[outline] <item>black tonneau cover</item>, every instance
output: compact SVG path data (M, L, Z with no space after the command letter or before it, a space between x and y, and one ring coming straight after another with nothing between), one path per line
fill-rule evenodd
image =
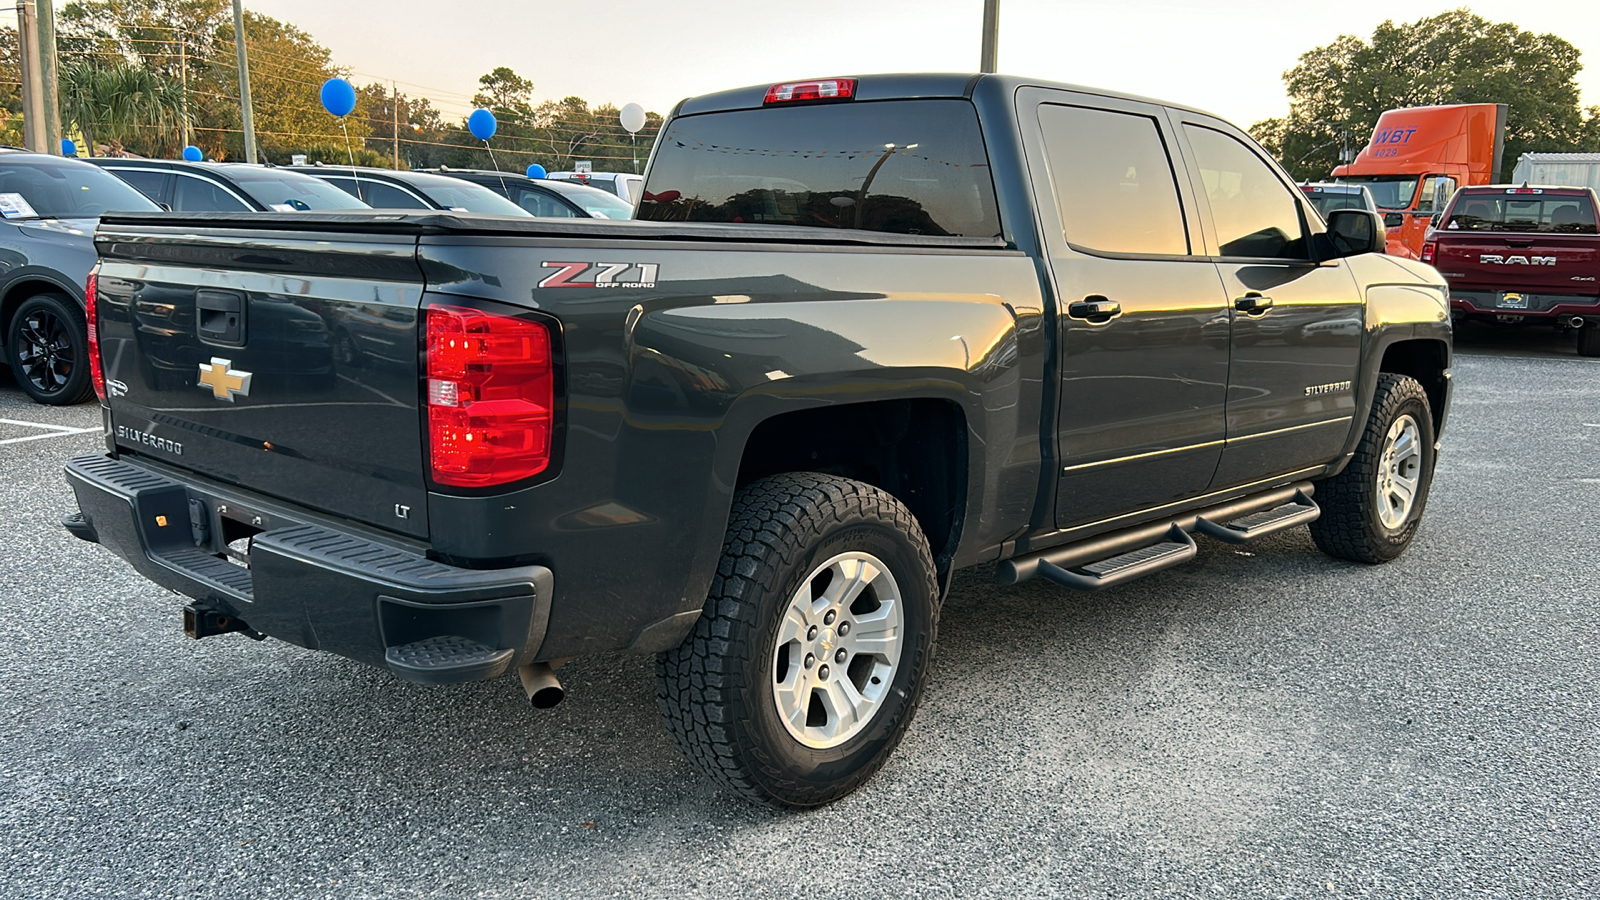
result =
M625 240L658 240L860 246L880 246L979 250L1008 248L1001 237L937 236L878 232L863 230L737 223L672 223L625 220L588 220L498 216L467 213L426 212L404 213L376 210L365 212L236 213L212 212L111 213L101 217L97 237L131 226L144 234L180 235L195 229L233 229L262 231L418 235L476 235Z

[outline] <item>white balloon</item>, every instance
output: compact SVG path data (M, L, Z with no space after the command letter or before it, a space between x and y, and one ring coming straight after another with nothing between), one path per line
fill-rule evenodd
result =
M631 134L635 134L643 128L646 123L646 115L644 110L638 103L629 103L620 110L620 125Z

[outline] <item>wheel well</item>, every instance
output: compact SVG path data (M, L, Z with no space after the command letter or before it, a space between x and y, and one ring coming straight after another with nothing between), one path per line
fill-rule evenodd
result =
M1434 340L1407 340L1390 345L1385 351L1380 367L1380 372L1410 376L1419 382L1428 396L1436 433L1442 426L1446 385L1444 374L1447 367L1448 353L1445 343Z
M72 297L71 293L55 283L37 279L30 279L11 286L0 300L0 336L8 333L12 317L19 306L31 297L49 293L62 294Z
M922 528L941 572L947 568L954 553L965 502L966 465L964 412L954 403L935 399L907 399L832 406L786 413L761 422L745 445L738 477L739 487L771 474L794 471L816 471L855 479L887 490L907 506Z

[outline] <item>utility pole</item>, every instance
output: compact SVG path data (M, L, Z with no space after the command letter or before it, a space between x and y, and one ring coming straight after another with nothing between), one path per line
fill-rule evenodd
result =
M251 101L246 41L241 0L233 0L233 15L239 75L239 84L245 156L247 162L254 163L258 159Z
M182 120L182 139L184 147L192 145L191 127L187 104L187 56L186 51L187 33L180 33L179 53L180 59L180 109Z
M55 155L62 155L61 141L62 137L59 109L55 20L52 0L36 0L36 26L39 51L37 58L39 62L40 84L43 96L43 116L42 123L44 131L45 152Z
M393 116L393 168L399 171L399 97L396 87L395 82L391 80L391 101Z
M984 73L993 73L997 71L997 50L999 19L999 0L984 0L980 71Z
M46 152L43 108L44 104L42 75L38 53L38 35L35 16L36 10L34 0L22 0L16 7L19 29L19 51L24 113L24 142L28 150L36 152Z

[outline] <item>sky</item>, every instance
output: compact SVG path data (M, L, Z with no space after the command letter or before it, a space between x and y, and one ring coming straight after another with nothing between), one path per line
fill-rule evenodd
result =
M854 3L734 2L730 0L585 0L561 3L521 0L244 0L246 8L299 26L332 51L335 63L353 69L353 82L396 81L402 93L431 97L442 110L459 115L469 111L478 76L501 64L534 82L536 102L577 94L595 105L637 103L664 114L683 97L751 84L873 72L976 71L979 63L982 0L858 0ZM1138 94L1208 110L1243 126L1288 112L1281 76L1303 52L1348 33L1367 38L1382 21L1411 22L1461 5L1490 20L1513 22L1525 30L1556 34L1579 47L1588 66L1578 77L1584 105L1600 105L1600 0L1335 0L1331 2L1236 0L1000 0L999 71Z

